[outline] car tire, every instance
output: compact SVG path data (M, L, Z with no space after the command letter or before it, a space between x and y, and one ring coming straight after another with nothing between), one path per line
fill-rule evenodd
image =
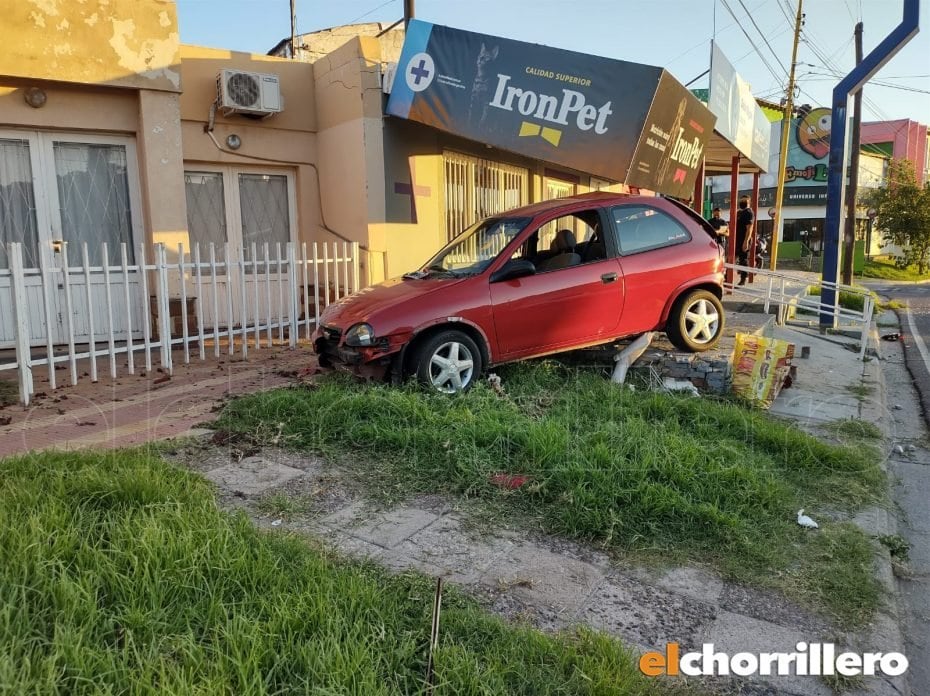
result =
M426 338L416 351L412 365L419 381L423 384L442 393L451 394L468 390L480 376L483 367L481 351L473 339L462 331L447 330Z
M666 332L671 342L679 349L690 352L701 352L711 349L718 343L724 327L724 311L720 300L712 293L703 289L697 289L683 295L674 304L666 326Z

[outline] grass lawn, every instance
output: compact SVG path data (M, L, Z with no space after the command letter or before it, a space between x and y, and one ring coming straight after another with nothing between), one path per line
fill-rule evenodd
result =
M897 267L893 259L889 257L874 257L871 259L866 259L864 268L861 276L864 278L873 278L889 280L912 281L930 280L930 270L922 274L918 270L917 266L910 266L905 269Z
M779 588L797 599L827 610L849 625L866 621L878 600L878 587L872 576L872 549L866 536L850 525L828 521L822 511L852 509L882 497L884 481L874 448L858 443L848 447L831 446L758 412L727 402L622 390L589 370L576 371L552 360L502 367L506 395L503 399L483 384L455 398L408 387L365 386L334 374L312 388L280 390L240 398L226 407L218 427L354 463L373 489L401 495L413 492L441 492L508 505L515 518L539 519L547 531L653 557L709 561L730 577ZM488 481L497 472L528 475L530 482L514 491L502 490ZM820 531L809 534L794 522L799 507L823 522Z
M860 294L841 290L839 293L839 303L840 307L851 310L861 312L863 311L865 302L865 296ZM808 295L819 297L823 288L816 286L812 286L808 288ZM878 296L874 293L870 293L877 304L879 303ZM816 313L815 311L805 308L804 313ZM860 288L865 292L866 288Z
M201 478L172 467L141 450L103 454L43 454L0 461L0 694L412 694L423 693L433 587L427 580L411 576L390 577L374 567L346 563L291 536L257 532L244 515L232 516L217 509L211 488ZM438 694L670 694L672 685L640 677L633 659L613 640L588 632L551 637L527 628L508 626L453 591L445 595L437 667Z

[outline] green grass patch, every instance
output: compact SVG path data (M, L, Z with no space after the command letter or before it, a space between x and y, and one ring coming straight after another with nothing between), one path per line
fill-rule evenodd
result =
M867 278L874 278L887 280L904 281L918 281L930 279L930 270L921 274L915 264L903 269L897 266L894 259L890 257L875 257L865 261L865 265L861 276Z
M305 510L306 506L301 499L290 496L283 492L278 491L261 497L256 505L257 510L262 513L269 516L289 519Z
M863 401L869 397L874 393L874 388L871 386L863 384L853 384L849 385L846 385L845 389L851 394L855 396L859 401Z
M136 451L101 454L50 453L0 461L0 692L12 694L423 694L433 588L429 579L411 575L391 577L373 566L349 564L290 535L259 533L243 514L232 516L217 509L212 489L199 477L163 464L155 455ZM587 631L552 636L524 627L506 625L454 591L445 595L437 660L437 694L671 694L671 685L640 676L633 658L615 641Z
M841 290L839 294L839 305L843 308L854 311L863 312L865 300L865 295ZM818 286L813 286L808 289L808 295L820 297L822 289ZM868 294L872 296L876 303L878 303L878 296L868 290ZM862 288L863 292L867 289Z
M825 428L839 436L855 440L881 440L883 436L882 432L877 426L870 422L859 419L845 419L828 424ZM866 393L871 393L871 388L862 386L862 388L870 390Z
M511 365L501 370L507 397L501 398L482 383L466 394L451 398L409 385L402 388L363 385L335 374L310 389L281 390L243 397L226 406L218 426L242 433L281 428L289 445L337 459L360 460L359 469L373 489L386 493L439 492L505 503L540 521L548 531L622 550L714 562L729 577L773 585L794 566L803 563L821 537L804 534L795 523L796 509L825 507L853 509L880 496L884 486L876 451L869 447L835 447L816 440L796 428L731 402L623 390L597 375L549 361ZM822 604L848 623L865 619L864 614L845 592L821 596ZM870 585L871 558L850 551L838 557ZM489 480L497 472L527 475L530 482L514 491L501 489ZM811 594L814 580L809 575L782 585L796 595Z

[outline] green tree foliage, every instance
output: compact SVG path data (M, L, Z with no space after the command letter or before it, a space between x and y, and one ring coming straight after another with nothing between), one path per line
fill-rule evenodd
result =
M876 211L876 221L878 228L883 234L886 243L902 248L896 263L902 268L917 264L920 273L924 273L930 265L930 182L921 187L916 181L913 164L906 160L891 160L885 186L876 190L869 198L869 203Z

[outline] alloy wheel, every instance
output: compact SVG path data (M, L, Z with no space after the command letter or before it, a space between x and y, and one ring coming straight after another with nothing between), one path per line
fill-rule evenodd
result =
M697 344L706 344L714 340L719 330L720 322L720 316L714 305L706 299L702 298L696 300L685 309L685 331L689 339Z
M468 386L472 379L474 371L474 358L468 346L457 341L449 341L437 347L430 358L429 371L429 379L431 384L441 392L451 394L462 390Z

